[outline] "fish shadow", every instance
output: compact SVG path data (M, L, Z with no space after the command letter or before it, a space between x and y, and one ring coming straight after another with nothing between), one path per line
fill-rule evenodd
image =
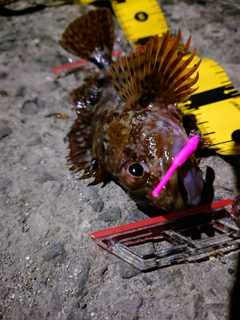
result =
M240 190L240 155L229 156L227 155L217 155L226 162L230 164L233 168L235 172L235 175L237 179L237 187L239 192Z

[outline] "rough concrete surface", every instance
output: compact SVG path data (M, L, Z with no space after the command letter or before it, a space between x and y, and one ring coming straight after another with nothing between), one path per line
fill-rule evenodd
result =
M103 188L99 186L87 187L88 181L79 181L70 173L66 158L68 153L67 134L76 116L73 106L68 101L69 90L78 86L79 82L74 75L56 80L51 73L52 67L68 62L69 55L59 46L58 41L65 28L74 19L91 7L76 4L50 7L38 12L26 15L0 18L0 218L0 319L24 320L28 319L131 320L174 320L197 319L220 320L234 318L231 306L237 294L237 268L238 258L236 254L199 263L178 265L146 273L142 273L119 259L102 250L91 241L91 232L133 221L147 218L119 187L112 183ZM161 6L171 30L181 28L185 39L192 33L192 46L197 46L199 55L212 58L225 69L236 88L240 91L240 1L193 1L161 0ZM214 191L215 199L234 198L239 192L235 168L219 157L215 156L203 160L201 166L204 172L208 165L215 171ZM65 120L46 116L52 113L66 113L70 118ZM32 2L21 1L10 6L15 9L25 7Z

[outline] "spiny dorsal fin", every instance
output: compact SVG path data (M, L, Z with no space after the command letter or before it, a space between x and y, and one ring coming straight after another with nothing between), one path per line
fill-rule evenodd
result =
M123 57L116 61L111 67L109 73L112 83L116 90L120 98L132 107L138 108L144 107L150 102L160 102L166 105L187 100L190 95L198 89L196 88L190 88L198 81L198 74L193 78L190 77L199 67L201 60L199 60L197 64L192 67L188 68L196 53L196 48L193 52L187 59L183 59L189 48L191 38L190 36L185 46L178 50L178 48L181 38L181 33L179 29L176 39L171 39L169 30L163 38L157 35L149 40L147 44L139 50L128 56Z
M111 61L111 55L113 46L114 38L114 28L112 15L110 10L106 8L102 8L90 11L85 15L78 18L71 23L70 24L62 35L62 37L59 42L62 47L67 51L75 55L80 57L94 62L101 65L102 59L109 60L109 64Z

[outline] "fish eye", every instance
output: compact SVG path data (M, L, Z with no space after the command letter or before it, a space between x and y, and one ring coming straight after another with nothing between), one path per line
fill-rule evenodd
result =
M124 163L123 163L120 169L120 174L119 176L121 181L127 188L132 189L138 189L142 187L146 182L149 176L149 170L147 166L144 162L131 160Z
M144 173L144 169L142 165L140 163L134 162L135 163L131 163L128 167L128 170L131 175L138 178L142 177Z

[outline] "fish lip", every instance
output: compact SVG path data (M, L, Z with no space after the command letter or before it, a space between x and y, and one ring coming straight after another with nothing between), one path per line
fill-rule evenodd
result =
M159 207L167 211L174 212L174 211L183 212L187 206L196 206L200 203L201 199L201 193L203 189L203 180L202 173L199 168L196 160L194 156L190 156L184 164L179 167L172 175L170 179L166 185L157 197L152 197L152 190L147 189L147 193L146 197L151 201L152 205ZM186 140L182 138L179 138L174 141L171 147L165 162L165 171L163 174L167 171L171 164L172 160L187 143L187 136Z
M178 183L179 192L177 196L175 196L178 201L180 196L181 196L183 203L187 204L191 206L196 206L200 203L201 199L201 193L203 189L203 181L202 174L200 170L194 157L192 155L186 162L177 169ZM176 156L179 151L183 148L186 143L183 139L177 139L173 144L170 153L171 157ZM170 180L171 181L172 177Z
M201 199L201 193L203 189L203 181L202 174L200 170L197 165L194 165L194 162L190 159L178 169L179 183L179 192L180 192L183 199L188 205L192 206L196 206L200 203Z

